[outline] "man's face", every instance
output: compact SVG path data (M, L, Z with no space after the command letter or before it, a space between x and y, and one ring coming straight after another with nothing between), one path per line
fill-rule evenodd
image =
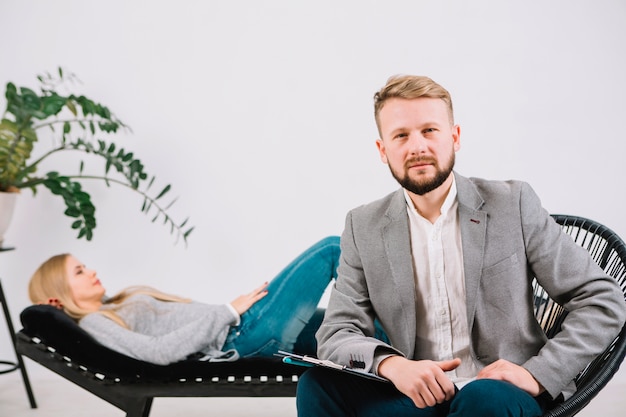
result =
M448 109L444 101L437 98L427 98L409 99L394 98L387 100L379 113L379 124L381 139L376 141L382 162L389 165L392 174L402 187L415 194L423 195L439 187L449 178L454 166L455 154L460 148L460 129L458 125L451 125Z

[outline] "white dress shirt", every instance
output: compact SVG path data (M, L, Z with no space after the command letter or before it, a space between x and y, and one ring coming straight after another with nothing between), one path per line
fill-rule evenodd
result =
M465 283L460 228L459 224L456 182L454 181L441 209L441 216L433 223L421 216L415 208L407 192L404 190L409 218L412 254L416 287L416 304L417 324L416 359L427 359L438 361L460 358L462 362L458 368L447 373L453 382L460 384L474 378L478 371L471 356L466 303Z

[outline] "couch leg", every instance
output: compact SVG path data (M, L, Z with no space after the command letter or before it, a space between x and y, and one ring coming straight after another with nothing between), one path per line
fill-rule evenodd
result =
M150 413L153 400L152 396L146 398L136 399L132 401L129 401L125 410L127 412L126 417L148 417Z

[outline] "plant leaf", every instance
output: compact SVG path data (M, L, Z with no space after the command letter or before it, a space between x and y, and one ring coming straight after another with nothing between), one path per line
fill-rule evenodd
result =
M171 185L168 184L155 198L155 200L157 200L161 198L163 196L171 189Z

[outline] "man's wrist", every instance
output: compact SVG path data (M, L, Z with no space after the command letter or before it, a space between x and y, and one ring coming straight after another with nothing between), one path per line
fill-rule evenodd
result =
M398 366L398 364L407 359L402 356L396 354L388 355L380 361L378 366L377 373L378 375L388 379L391 379L392 374L394 373L394 369Z

